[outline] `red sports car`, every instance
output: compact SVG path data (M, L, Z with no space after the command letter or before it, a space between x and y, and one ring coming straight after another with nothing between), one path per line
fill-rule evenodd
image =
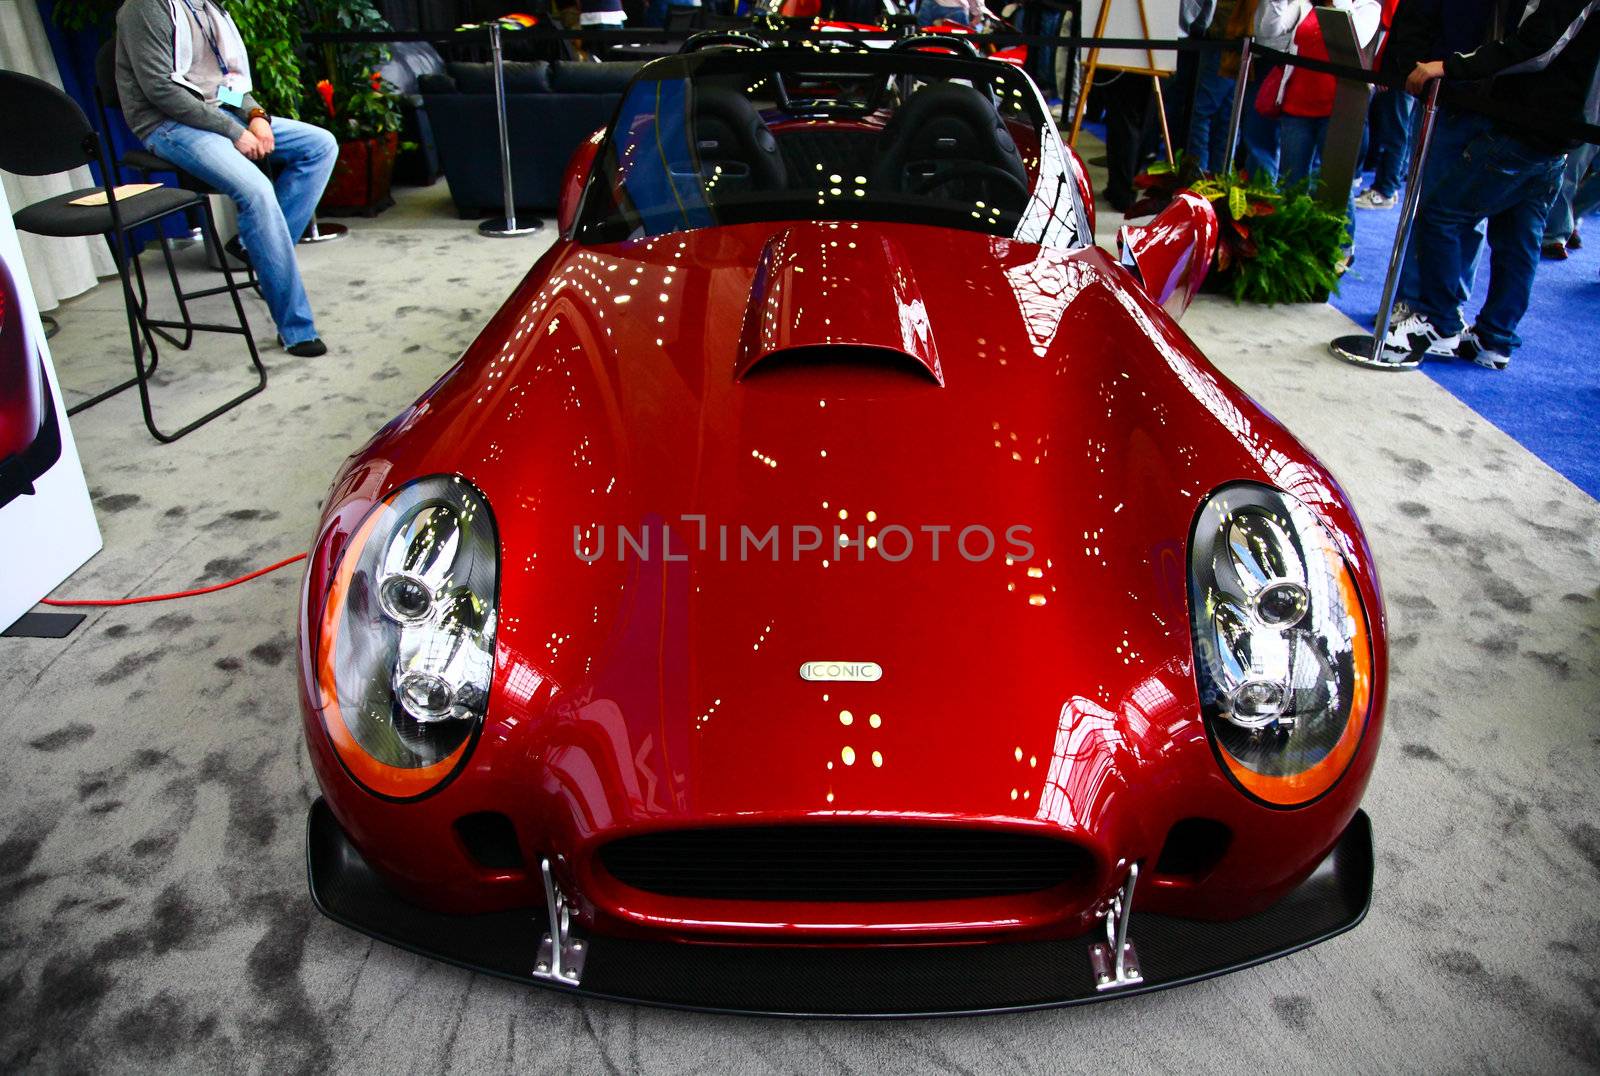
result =
M1005 64L950 55L816 48L705 50L651 62L628 88L613 124L581 148L569 171L557 239L453 369L348 462L333 484L305 579L298 651L305 733L322 792L309 820L309 884L322 912L373 937L477 970L585 994L713 1010L848 1016L990 1011L1075 1003L1182 983L1283 955L1355 926L1368 907L1374 866L1369 822L1357 808L1377 753L1387 674L1382 605L1369 551L1345 495L1311 453L1210 365L1173 321L1204 277L1216 237L1209 204L1186 195L1147 227L1125 230L1119 259L1094 246L1088 184L1026 76Z
M58 461L61 450L60 428L49 386L37 347L30 338L17 284L4 260L0 260L0 508L20 496L34 493L34 483Z

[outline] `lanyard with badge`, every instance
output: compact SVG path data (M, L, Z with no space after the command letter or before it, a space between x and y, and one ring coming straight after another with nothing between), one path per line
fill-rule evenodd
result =
M220 49L209 12L206 0L201 0L198 9L192 0L184 0L185 5L193 16L216 60L222 77L218 90L218 102L225 106L240 108L244 105L244 92L239 84L243 79L242 74L232 72Z

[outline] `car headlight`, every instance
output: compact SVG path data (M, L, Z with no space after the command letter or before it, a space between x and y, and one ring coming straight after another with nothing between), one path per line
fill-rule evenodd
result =
M454 773L465 758L485 716L493 670L497 601L498 544L493 517L483 496L459 476L433 476L414 481L387 495L363 520L338 564L321 616L315 667L321 715L333 746L349 772L370 791L390 798L410 798L429 792Z
M1190 605L1197 680L1206 727L1223 768L1243 791L1273 807L1306 805L1332 787L1346 771L1365 731L1372 691L1372 656L1368 620L1351 570L1321 522L1295 497L1267 486L1243 483L1222 487L1211 496L1198 514L1190 549Z

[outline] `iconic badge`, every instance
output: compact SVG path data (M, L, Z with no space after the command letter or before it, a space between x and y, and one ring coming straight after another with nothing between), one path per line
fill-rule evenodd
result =
M847 661L809 661L801 665L800 674L803 679L810 681L855 682L872 682L881 679L883 674L882 666L875 662Z

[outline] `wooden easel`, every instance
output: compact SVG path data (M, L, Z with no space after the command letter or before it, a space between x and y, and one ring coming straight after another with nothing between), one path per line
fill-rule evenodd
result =
M1143 68L1099 63L1100 48L1094 47L1084 65L1083 83L1078 95L1068 142L1075 149L1090 92L1093 86L1096 72L1102 70L1149 76L1152 80L1162 138L1168 164L1175 166L1175 154L1165 113L1162 78L1173 72L1160 69L1156 64L1153 50L1146 48L1147 63ZM1103 0L1092 37L1099 38L1104 36L1112 5L1116 0ZM1137 4L1143 35L1148 41L1150 35L1150 26L1144 0L1132 0Z

